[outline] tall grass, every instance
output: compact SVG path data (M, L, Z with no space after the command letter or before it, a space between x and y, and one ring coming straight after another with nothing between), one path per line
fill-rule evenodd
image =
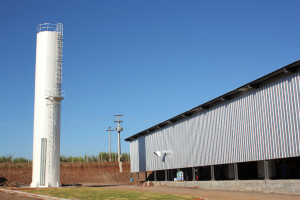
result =
M105 152L101 152L97 155L90 155L86 154L85 156L67 156L61 155L60 160L62 162L109 162L109 153ZM122 154L121 155L121 161L123 162L130 161L130 157L129 153L124 153ZM113 162L117 162L118 160L118 153L112 152L111 155L111 161Z
M87 155L87 154L84 156L67 156L61 155L60 157L60 161L63 162L109 162L109 153L105 152L101 152L97 155ZM32 162L30 159L28 162L28 159L23 157L17 157L15 158L11 155L7 155L9 156L0 156L0 163L15 163ZM122 154L121 155L121 161L124 162L130 161L130 154L128 153L124 153ZM111 161L113 162L117 162L118 160L118 153L114 152L112 152L111 155Z
M0 163L15 163L28 162L28 160L27 158L21 157L14 158L12 155L7 155L9 156L0 156ZM30 163L32 161L30 160L29 160Z

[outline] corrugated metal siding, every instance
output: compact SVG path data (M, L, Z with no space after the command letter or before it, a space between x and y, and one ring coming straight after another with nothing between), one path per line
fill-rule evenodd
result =
M130 142L130 152L131 172L147 171L146 170L146 159L145 152L146 154L145 145L145 136L142 136Z
M299 145L300 137L300 118L299 114L300 110L299 102L300 92L299 72L295 74L290 74L273 80L265 84L260 88L242 94L229 101L226 101L205 111L181 121L143 136L146 150L143 154L146 158L145 167L147 171L166 169L220 164L251 161L269 159L300 156L300 149ZM173 153L166 156L165 163L153 153L158 150L167 150ZM132 165L139 161L132 158Z
M138 148L139 156L139 171L146 171L146 156L145 141L145 136L142 136L138 138L138 146L139 150Z
M138 145L138 141L137 139L130 141L130 162L131 172L139 172L139 158L138 154L139 156Z

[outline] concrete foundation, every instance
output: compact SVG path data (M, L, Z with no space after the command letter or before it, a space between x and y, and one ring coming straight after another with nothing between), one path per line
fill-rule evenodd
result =
M169 181L154 181L154 186L170 186L193 187L197 187L205 189L221 189L225 190L244 191L252 191L269 193L270 192L288 194L300 194L300 180L230 180L228 181L185 181L181 182Z

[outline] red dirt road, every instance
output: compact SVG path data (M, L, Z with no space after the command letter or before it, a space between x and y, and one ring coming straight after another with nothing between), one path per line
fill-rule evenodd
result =
M0 199L3 200L36 200L36 199L25 197L20 196L15 194L11 194L3 192L0 191Z

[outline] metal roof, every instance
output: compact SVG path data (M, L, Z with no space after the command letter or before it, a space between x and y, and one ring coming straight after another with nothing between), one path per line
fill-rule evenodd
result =
M138 137L164 127L168 125L179 121L184 118L189 117L195 114L203 111L208 109L221 102L230 100L233 97L242 93L248 92L250 90L256 89L260 88L261 84L267 81L277 77L283 74L293 73L297 73L298 68L300 68L300 60L297 61L292 63L275 71L242 86L238 88L220 96L205 103L198 106L178 115L160 123L140 132L129 137L124 140L126 141L130 141L135 139Z

